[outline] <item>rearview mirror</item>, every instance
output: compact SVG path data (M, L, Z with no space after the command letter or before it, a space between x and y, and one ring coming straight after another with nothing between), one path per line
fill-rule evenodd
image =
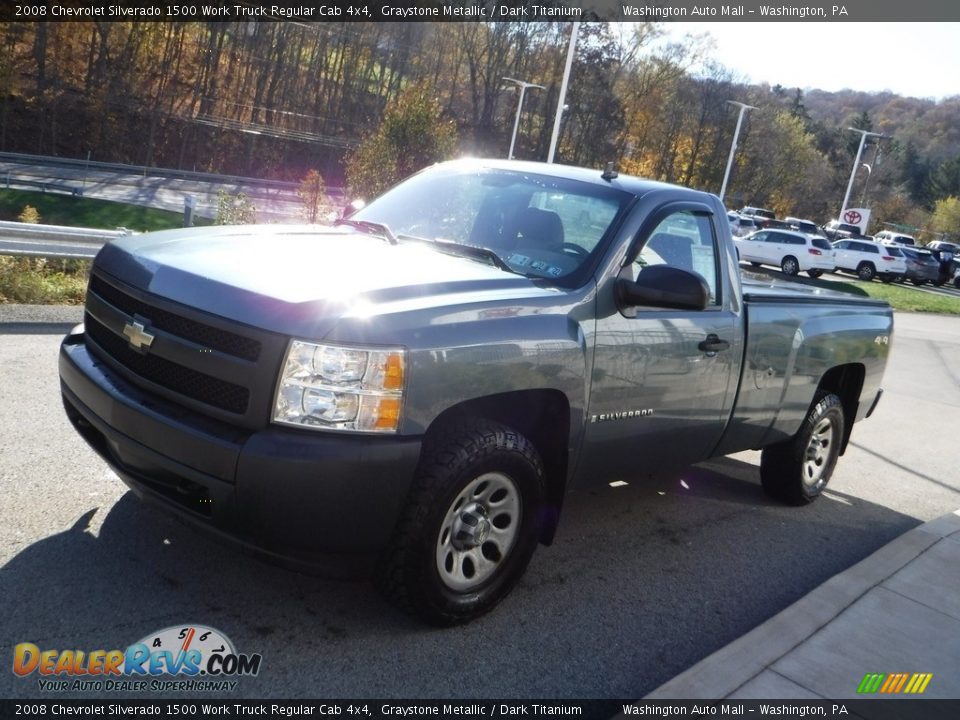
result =
M708 306L710 297L709 287L704 279L699 275L689 271L668 265L654 265L642 269L635 281L624 278L619 278L616 284L617 297L621 307L648 306L677 309L703 310Z

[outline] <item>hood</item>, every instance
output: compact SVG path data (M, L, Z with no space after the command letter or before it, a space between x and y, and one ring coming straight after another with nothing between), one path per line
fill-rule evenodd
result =
M324 335L341 315L353 313L375 314L464 302L540 296L559 292L543 283L510 273L477 260L444 254L423 243L407 241L394 246L379 237L356 233L349 229L308 226L238 226L176 230L125 237L107 244L95 259L96 268L132 286L185 305L250 325L291 334Z

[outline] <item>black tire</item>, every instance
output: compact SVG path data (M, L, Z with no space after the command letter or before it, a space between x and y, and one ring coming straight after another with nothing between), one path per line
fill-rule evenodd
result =
M845 428L845 419L841 401L835 394L819 391L800 429L795 436L783 442L766 447L762 452L760 470L762 487L769 496L786 504L799 506L811 503L820 495L828 483L836 464Z
M814 278L818 278L823 274L823 270L808 270L807 273L809 277Z
M870 282L876 275L876 271L873 265L864 261L857 268L857 274L860 280Z
M449 626L470 621L489 611L509 593L523 574L539 542L541 511L545 494L545 477L540 457L531 442L515 430L492 421L473 419L456 422L425 445L414 482L390 544L382 556L376 579L379 589L392 603L434 625Z
M954 278L953 283L953 284L956 289L960 289L960 275L959 275Z
M792 256L787 256L782 259L781 266L781 271L788 276L796 276L799 272L799 262Z
M886 274L884 274L880 276L881 283L882 282L886 284L890 284L895 278L896 277Z
M911 283L918 287L923 286L927 282L926 280L914 278L915 279L911 279Z
M752 261L749 263L754 267L760 267L762 264L763 263Z

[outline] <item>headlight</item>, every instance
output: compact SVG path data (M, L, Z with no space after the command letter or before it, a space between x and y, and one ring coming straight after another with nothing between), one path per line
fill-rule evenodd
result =
M272 418L274 422L312 429L378 432L396 432L399 423L405 368L405 352L401 349L358 349L293 340L288 349L278 384Z

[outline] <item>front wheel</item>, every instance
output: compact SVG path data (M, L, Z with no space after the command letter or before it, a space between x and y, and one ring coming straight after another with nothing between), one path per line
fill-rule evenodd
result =
M869 282L875 277L876 273L874 266L866 262L860 264L857 269L857 274L860 280Z
M761 456L761 483L765 492L773 498L790 505L805 505L816 499L827 485L836 464L845 428L845 419L841 400L836 394L819 391L799 431L792 438L764 449Z
M426 444L411 492L390 544L381 560L376 582L389 601L435 625L446 626L467 622L489 611L509 593L524 572L539 540L540 516L545 493L545 478L542 463L534 446L520 433L496 422L471 419L454 425Z
M796 276L799 272L799 263L793 256L786 256L781 263L781 269L784 274L788 276Z

